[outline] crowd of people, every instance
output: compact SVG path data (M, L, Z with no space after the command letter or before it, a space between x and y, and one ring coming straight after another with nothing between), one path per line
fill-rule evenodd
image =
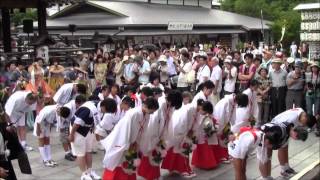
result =
M267 47L258 49L249 42L242 51L233 51L219 44L206 50L202 44L189 48L157 48L156 46L134 47L109 51L100 47L93 53L78 52L78 57L71 66L53 57L50 65L45 65L43 59L37 57L29 67L19 59L7 63L0 79L2 84L1 99L1 108L0 161L6 163L0 166L0 178L16 179L10 160L18 158L26 151L32 151L26 140L27 127L32 128L34 136L38 139L38 148L45 167L54 167L58 165L51 157L50 135L51 127L57 127L61 144L67 161L76 161L81 171L81 180L101 179L105 180L135 180L137 175L149 180L159 179L161 168L188 178L196 176L193 167L210 170L215 168L221 163L233 163L236 180L246 180L246 159L256 150L262 179L271 179L271 160L272 150L278 150L282 176L289 177L297 172L289 166L288 153L288 138L306 141L308 135L307 126L319 136L320 122L320 84L319 61L308 59L297 53L292 57L287 57L285 53ZM99 148L106 152L102 164L105 170L101 178L92 168L92 152Z

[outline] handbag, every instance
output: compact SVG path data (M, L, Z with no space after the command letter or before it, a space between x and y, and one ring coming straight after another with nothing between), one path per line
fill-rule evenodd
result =
M189 84L193 84L195 81L195 76L196 72L193 70L191 70L186 76L186 82Z

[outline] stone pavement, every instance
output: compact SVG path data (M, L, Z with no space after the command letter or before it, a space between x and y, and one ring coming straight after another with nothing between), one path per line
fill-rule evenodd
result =
M64 160L64 155L61 144L60 145L58 134L52 131L51 145L52 144L52 158L59 163L59 167L52 168L44 167L41 161L40 155L38 151L36 138L35 138L30 131L28 134L28 143L35 148L36 151L28 152L29 160L30 160L33 173L32 175L23 175L18 168L17 161L13 161L17 176L19 180L76 180L80 179L80 171L74 162ZM310 133L307 141L305 142L291 140L289 150L290 164L296 171L300 171L307 166L320 158L320 147L319 138L315 137L314 133ZM234 179L234 172L231 164L221 164L216 169L208 171L196 169L197 177L193 178L195 180L230 180ZM255 156L249 158L247 166L247 177L250 179L256 179L260 177L257 162ZM103 170L102 166L103 152L99 150L98 154L93 155L93 167L97 172L98 174L102 174ZM282 179L279 177L280 169L276 152L274 152L272 163L272 176L280 180ZM179 176L169 177L167 171L163 170L161 180L179 180L184 178Z

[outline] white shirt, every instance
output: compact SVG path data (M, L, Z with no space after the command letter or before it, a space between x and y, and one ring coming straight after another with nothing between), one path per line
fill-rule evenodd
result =
M226 78L224 88L225 91L233 93L235 90L235 85L237 78L237 69L236 67L232 67L231 70L231 75L232 77L230 79ZM225 73L227 73L228 75L229 71L230 70L225 69Z
M220 93L222 88L222 70L219 65L215 65L217 66L213 67L210 79L215 85L216 87L217 85L217 92ZM217 83L216 85L216 81L219 81L218 85Z
M185 63L187 64L183 64L183 61L180 66L183 70L186 73L180 72L179 75L177 85L177 87L188 87L187 78L188 73L192 70L192 63L190 62Z
M273 118L271 122L277 124L286 122L289 123L293 123L295 127L296 126L300 125L299 121L299 117L302 112L304 112L305 111L301 108L293 108L277 115L277 116Z
M249 115L253 116L257 121L259 117L259 111L257 99L257 93L252 91L250 88L249 88L244 91L243 90L243 94L246 94L248 97L248 104L247 108Z
M210 70L208 66L206 65L204 65L198 69L197 78L197 80L200 82L197 84L200 84L204 82L206 78L207 79L209 80L210 76Z
M69 83L62 85L55 94L53 98L53 99L57 104L62 105L63 105L69 102L72 98L73 87L75 83Z
M28 112L36 109L36 103L35 103L32 105L27 104L25 100L28 94L32 92L29 91L18 91L14 93L8 98L8 99L5 105L5 111L6 113L10 118L13 123L17 122L21 117L25 115L25 112Z
M109 94L108 98L114 99L116 101L117 105L121 104L121 100L119 96L117 95L113 96L112 94Z
M201 91L197 93L194 97L192 101L193 106L197 106L197 102L199 99L203 99L204 101L208 101L208 98L205 96L203 91L201 89Z
M145 60L143 60L143 64L140 68L139 66L139 73L140 71L141 75L139 75L139 82L143 84L147 84L149 81L149 74L146 75L145 73L148 72L152 71L151 70L149 62Z

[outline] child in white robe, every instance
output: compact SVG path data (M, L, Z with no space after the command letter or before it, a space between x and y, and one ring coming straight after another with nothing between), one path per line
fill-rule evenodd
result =
M100 140L105 138L111 132L115 125L116 125L117 121L115 114L117 111L117 104L115 100L110 98L107 98L102 101L101 101L100 105L101 111L103 114L101 121L96 125L95 132L96 137L97 141L101 141Z
M194 97L192 101L192 104L195 106L197 106L197 101L200 99L204 99L202 100L206 101L210 100L208 99L209 97L212 93L215 86L214 85L212 81L208 80L209 81L205 81L202 85L201 83L201 89Z
M219 160L215 156L216 154L215 149L215 145L217 145L218 139L217 141L216 130L216 123L212 116L213 112L213 105L208 101L206 101L199 104L200 115L199 118L198 125L195 129L197 138L197 146L192 155L192 165L198 168L205 169L212 169L219 165Z
M250 87L242 92L248 96L248 99L247 114L249 114L249 116L248 121L252 124L253 124L257 121L259 121L259 111L257 97L257 90L259 86L259 82L256 80L254 79L250 81Z
M118 123L110 134L106 138L101 141L101 143L104 147L106 151L104 158L103 163L105 170L104 169L103 179L108 180L118 180L122 179L129 180L136 180L136 171L138 155L140 150L139 145L141 141L141 137L147 126L150 114L156 111L159 107L158 102L153 98L147 98L144 102L143 106L135 108L129 110L126 114Z
M216 146L216 157L220 160L218 161L223 161L228 162L229 157L226 146L226 143L225 143L228 139L228 129L227 131L230 122L234 122L237 107L246 107L248 104L248 99L247 95L241 94L236 95L234 94L229 94L231 95L227 95L216 104L214 108L213 116L214 118L217 122L218 126L217 133L219 145Z

